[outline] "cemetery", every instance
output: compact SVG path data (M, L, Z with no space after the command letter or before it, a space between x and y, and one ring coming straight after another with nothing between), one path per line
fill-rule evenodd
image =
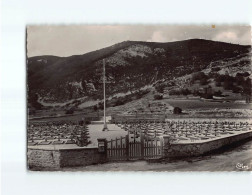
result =
M28 129L28 164L29 168L45 168L58 169L62 167L84 166L114 161L143 160L154 160L166 158L177 158L193 156L198 156L238 142L242 140L246 140L252 138L252 121L244 119L238 120L212 119L167 119L164 121L138 120L112 124L107 123L108 131L102 131L104 124L93 124L87 125L83 123L76 124L44 123L30 125Z

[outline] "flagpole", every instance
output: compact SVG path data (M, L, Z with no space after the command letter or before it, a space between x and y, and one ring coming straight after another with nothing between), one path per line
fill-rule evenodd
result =
M107 131L108 130L106 120L106 99L105 84L106 80L105 69L105 59L103 59L103 87L104 91L103 89L104 95L104 124L103 131Z

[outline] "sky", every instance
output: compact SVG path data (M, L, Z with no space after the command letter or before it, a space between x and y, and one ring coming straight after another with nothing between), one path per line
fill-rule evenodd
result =
M134 41L165 42L170 42L196 38L212 40L244 45L251 45L251 26L225 25L199 25L195 26L191 25L187 26L175 25L68 25L64 26L43 25L39 26L27 26L27 57L45 55L66 56L79 55L113 45L120 42L129 40Z

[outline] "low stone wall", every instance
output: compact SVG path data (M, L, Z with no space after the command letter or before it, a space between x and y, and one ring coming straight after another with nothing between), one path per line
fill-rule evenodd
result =
M38 168L47 168L56 169L64 167L83 166L100 163L102 163L106 161L106 157L104 153L100 153L98 152L98 148L85 148L63 149L45 149L37 148L39 149L32 148L28 148L27 154L28 156L27 160L29 169Z
M118 123L129 122L146 121L157 121L164 122L165 120L165 115L163 114L138 114L137 116L135 115L112 115L111 118L111 123Z
M28 147L27 156L28 169L35 168L33 167L42 168L59 168L60 166L60 154L59 150L54 150L36 149L29 149Z
M98 148L88 148L82 149L68 149L60 150L60 167L82 166L84 166L94 164L102 163L106 162L106 157L105 153L100 153L98 152Z
M169 143L169 137L164 137L164 157L184 157L199 156L206 153L216 150L225 146L227 146L246 139L252 138L252 131L240 134L222 138L214 140L201 142L199 143Z

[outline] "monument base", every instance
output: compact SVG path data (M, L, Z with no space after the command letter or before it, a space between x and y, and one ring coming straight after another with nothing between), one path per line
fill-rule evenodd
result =
M102 130L103 131L109 131L109 129L108 129L106 124L105 124Z

